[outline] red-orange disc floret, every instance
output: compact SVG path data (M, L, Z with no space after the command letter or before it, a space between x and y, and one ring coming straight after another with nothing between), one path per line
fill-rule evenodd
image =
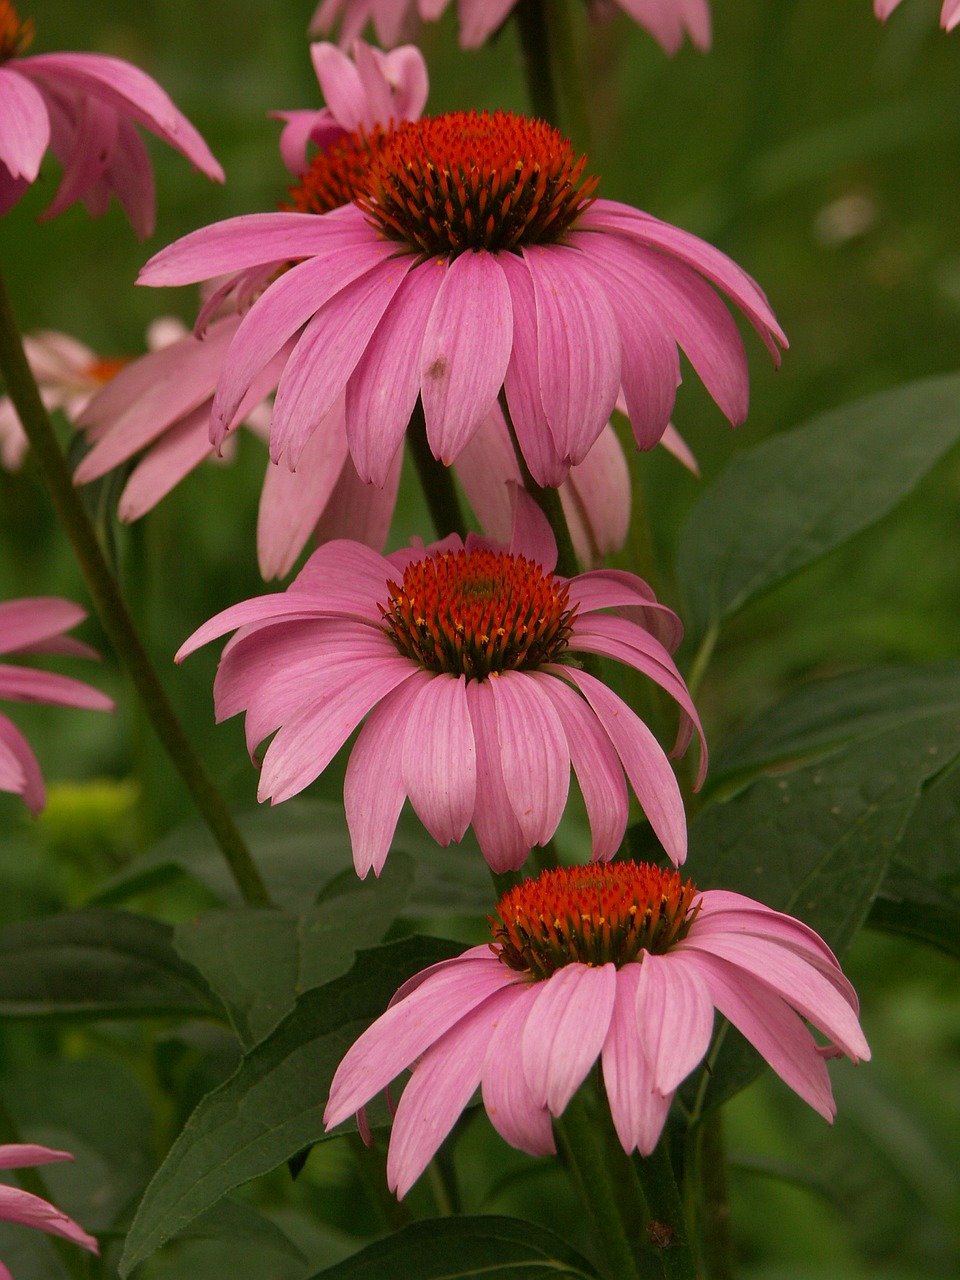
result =
M34 27L32 19L21 20L16 10L10 0L0 0L0 63L9 59L23 54L32 42L34 35Z
M458 112L402 123L386 140L371 168L367 193L358 195L355 201L387 238L403 242L424 255L454 256L467 250L519 251L525 245L557 242L591 203L598 179L584 176L586 156L577 157L569 141L547 123L506 112Z
M575 612L568 607L568 586L524 557L480 548L433 555L408 565L401 584L389 581L390 601L380 608L388 634L400 651L430 671L465 675L469 679L480 679L509 670L529 670L557 660L567 646Z
M368 190L372 158L378 154L390 132L377 125L369 132L362 128L355 132L345 134L326 149L315 154L299 183L289 188L289 201L282 207L292 211L321 214L350 203L358 194Z
M504 964L537 980L548 978L558 969L571 963L626 965L637 960L641 950L660 955L686 935L699 908L692 904L698 890L691 880L682 881L679 871L667 871L648 863L620 862L603 865L578 866L548 871L509 890L498 903L496 916L488 917L494 939L491 949Z

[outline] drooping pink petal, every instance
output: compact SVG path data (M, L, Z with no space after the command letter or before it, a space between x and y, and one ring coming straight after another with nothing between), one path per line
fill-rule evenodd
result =
M483 856L493 871L499 873L520 869L527 858L530 846L516 818L504 783L495 703L490 680L468 682L466 691L476 750L476 802L471 822Z
M522 673L507 671L490 679L496 713L504 786L516 819L528 845L543 844L552 837L563 813L569 788L570 759L563 726L553 704L537 684Z
M459 0L460 35L459 40L461 47L465 49L476 49L486 42L489 36L499 28L516 4L516 0Z
M524 1024L537 994L535 985L518 983L509 989L510 998L499 1012L497 1022L488 1042L482 1068L482 1095L484 1106L492 1124L505 1140L514 1146L533 1155L554 1154L556 1150L549 1108L536 1103L523 1071L517 1067L516 1046L521 1043Z
M187 475L214 452L208 434L209 412L207 406L203 406L167 431L133 469L119 497L117 510L120 520L131 522L140 518L160 501Z
M37 815L45 806L45 789L38 763L26 739L17 727L4 715L0 712L0 790L20 795L32 814Z
M86 618L86 611L72 602L55 597L32 597L22 599L0 602L0 653L10 653L27 650L38 653L50 650L41 647L46 641L51 640L61 632L70 630Z
M42 1198L19 1188L0 1184L0 1220L6 1221L34 1228L74 1243L98 1255L99 1247L95 1238L87 1233L70 1217Z
M14 67L0 66L0 116L3 120L3 127L0 131L0 164L6 167L12 178L32 184L39 172L40 164L50 140L50 127L48 114L42 96L29 79L17 73Z
M611 609L644 627L672 653L678 647L683 635L683 628L679 618L672 610L658 602L651 588L641 579L624 571L604 569L590 571L577 577L576 588L579 617L600 609Z
M618 552L624 545L629 527L631 507L631 478L625 455L613 428L608 423L582 463L571 468L567 479L559 491L562 505L578 560L588 566L599 566L607 556Z
M410 712L403 745L402 766L403 780L412 805L423 823L442 846L462 839L473 813L476 794L476 750L466 695L466 678L440 673L423 686Z
M383 485L367 484L360 479L351 459L348 457L328 503L315 528L314 539L319 544L335 538L350 538L364 543L377 551L384 546L391 527L402 470L403 451L398 449L393 458Z
M61 706L111 711L114 705L112 699L82 681L55 673L3 664L0 667L0 697L25 703L41 703Z
M643 1050L636 1019L636 993L640 978L640 964L628 964L617 970L615 1000L608 1031L602 1050L602 1067L605 1090L614 1124L622 1146L628 1154L637 1148L644 1157L653 1151L659 1139L672 1099L655 1088L653 1069Z
M662 956L644 953L635 999L636 1032L641 1039L643 1051L652 1068L654 1086L662 1095L669 1096L705 1056L712 1037L714 1018L714 1006L708 986L693 966L675 964L674 955Z
M538 987L536 999L525 1021L520 1048L523 1071L535 1105L547 1107L554 1116L561 1114L598 1057L608 1033L616 994L616 968L612 963L594 967L573 963L559 969Z
M72 1153L32 1143L11 1143L9 1144L0 1144L0 1169L21 1168L75 1160Z
M555 536L548 520L534 500L521 486L514 484L509 489L513 513L509 546L512 553L521 555L536 564L546 573L554 572L557 561L557 548Z

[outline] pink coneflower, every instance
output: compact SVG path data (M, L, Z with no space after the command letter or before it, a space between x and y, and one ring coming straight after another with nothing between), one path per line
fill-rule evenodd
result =
M69 1241L98 1256L99 1250L97 1241L68 1216L53 1205L36 1195L12 1186L0 1183L0 1220L35 1228ZM38 1145L17 1143L0 1145L0 1169L13 1169L73 1160L72 1154ZM12 1280L12 1275L0 1261L0 1280Z
M311 21L310 32L328 34L337 24L341 23L341 41L346 44L361 32L368 21L372 22L380 44L389 46L413 35L418 19L429 21L437 20L448 6L449 0L322 0ZM654 37L668 53L676 53L686 35L701 49L709 48L711 38L711 16L707 0L587 0L591 16L602 19L618 6ZM515 7L517 0L458 0L460 43L463 48L478 48L499 28Z
M324 1118L328 1130L360 1110L408 1066L414 1068L396 1110L387 1159L388 1186L402 1198L437 1150L478 1086L493 1127L512 1145L537 1156L555 1152L551 1116L560 1116L598 1058L616 1131L625 1150L650 1155L659 1139L675 1090L708 1052L716 1010L733 1023L791 1088L830 1122L836 1112L823 1053L802 1019L830 1038L830 1054L868 1060L870 1053L858 1022L857 997L827 945L803 923L736 893L718 890L699 893L692 882L656 866L627 862L549 871L506 892L490 921L493 941L423 971L401 987L385 1013L351 1047L334 1076Z
M64 634L86 616L84 611L68 601L50 597L36 597L0 603L0 654L13 655L53 654L94 658L100 656L89 646ZM113 710L113 700L87 684L63 675L0 663L0 699L102 710ZM44 807L45 789L37 761L24 736L5 715L0 714L0 789L20 795L34 815Z
M960 0L943 0L940 18L940 25L943 30L950 32L960 24ZM877 17L885 21L892 11L900 4L901 0L874 0L874 10Z
M565 580L552 573L557 551L545 519L521 492L511 546L502 549L472 535L380 556L362 545L336 540L317 549L287 591L238 603L206 623L181 647L176 661L215 637L240 629L223 654L214 689L218 721L246 709L246 737L251 754L266 736L278 730L263 756L258 797L278 803L298 793L319 775L362 722L347 768L343 796L358 874L383 867L403 802L408 799L429 832L442 846L461 839L471 823L485 858L496 872L520 867L532 846L551 839L565 807L572 763L591 823L593 859L612 858L623 837L629 808L625 775L673 862L686 857L686 826L678 784L664 752L640 718L602 682L575 662L575 653L599 654L633 666L664 688L682 709L676 752L684 751L700 721L667 647L679 641L680 624L638 577L619 571L593 571ZM707 765L702 747L700 778Z
M200 135L150 76L123 60L105 55L70 52L23 57L34 36L32 20L21 21L10 0L0 0L0 215L10 209L38 176L41 160L49 145L63 166L62 180L45 217L53 217L81 199L93 217L104 213L114 193L140 239L152 234L155 220L155 192L150 158L135 125L140 124L176 149L209 177L223 182L224 173Z
M456 113L403 123L390 133L357 134L314 159L294 211L240 217L200 230L169 246L146 265L140 281L153 285L186 284L229 272L258 279L288 262L248 310L227 355L213 408L212 433L219 443L253 379L287 342L295 342L278 387L271 431L271 455L294 469L317 425L345 393L346 430L353 461L362 480L383 484L420 396L432 453L446 464L455 460L503 391L526 463L538 484L555 486L588 454L622 391L638 446L651 449L666 431L680 377L678 342L731 423L744 421L748 402L747 362L737 325L707 280L729 293L775 356L786 340L758 286L726 256L697 238L624 204L594 198L596 183L559 133L541 122L505 113Z

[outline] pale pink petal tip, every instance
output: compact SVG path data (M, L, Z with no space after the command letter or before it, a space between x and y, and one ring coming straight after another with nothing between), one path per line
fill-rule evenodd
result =
M47 1201L38 1196L14 1186L0 1185L0 1220L31 1227L72 1242L99 1256L98 1242L66 1214ZM34 1144L0 1144L0 1169L15 1169L73 1159L72 1154Z

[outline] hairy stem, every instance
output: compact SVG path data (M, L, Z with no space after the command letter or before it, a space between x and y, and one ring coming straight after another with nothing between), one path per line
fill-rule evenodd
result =
M437 537L441 539L452 533L464 539L467 533L467 526L451 470L433 456L427 438L422 402L418 399L407 430L406 439L436 531Z
M254 861L222 798L178 721L137 632L117 582L105 558L85 506L73 484L72 476L24 353L23 344L3 279L0 273L0 373L35 456L39 473L58 517L70 541L106 635L128 673L155 730L218 845L246 903L268 905L270 898Z
M665 1135L661 1137L656 1149L646 1158L636 1156L634 1162L643 1191L650 1217L648 1232L651 1244L657 1249L665 1280L697 1280L697 1268L684 1213L682 1201L676 1182Z

